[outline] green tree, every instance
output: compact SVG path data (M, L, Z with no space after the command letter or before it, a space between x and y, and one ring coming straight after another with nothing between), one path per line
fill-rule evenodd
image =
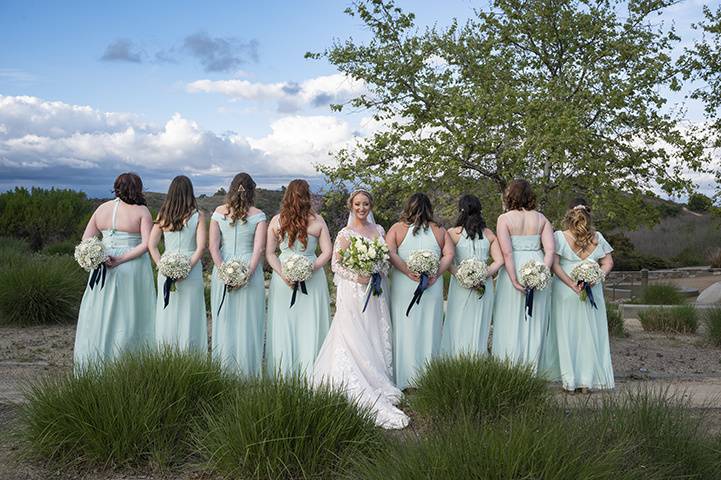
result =
M384 127L352 148L339 152L336 165L319 169L334 181L352 181L374 186L384 192L423 190L453 197L466 190L481 195L494 210L500 210L500 194L511 179L524 176L535 184L542 206L551 217L559 217L570 195L586 194L605 215L601 223L630 226L655 220L658 213L643 200L656 187L670 194L689 190L690 184L682 172L702 170L704 151L693 130L684 132L678 127L679 117L664 111L662 88L680 89L669 52L678 40L672 29L667 31L652 26L650 16L671 4L673 0L535 0L493 0L490 10L480 10L464 24L454 20L449 27L417 30L413 14L402 11L392 0L359 1L345 12L361 19L372 35L368 42L338 41L323 53L307 53L309 58L326 58L342 72L366 83L367 92L349 101L351 107L369 110ZM333 105L339 111L347 105Z
M699 213L707 212L713 205L712 199L705 195L700 193L694 193L689 196L688 203L688 207L691 211Z

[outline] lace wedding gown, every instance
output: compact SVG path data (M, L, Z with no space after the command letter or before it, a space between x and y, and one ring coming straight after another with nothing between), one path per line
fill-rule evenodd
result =
M316 384L325 382L344 389L348 397L372 409L376 416L375 420L377 425L387 429L399 429L408 426L409 418L396 406L402 397L402 392L392 383L392 357L390 315L387 298L388 282L383 278L383 294L371 297L366 311L362 312L367 286L357 282L357 275L343 267L339 261L340 240L361 235L347 226L339 232L335 242L332 263L335 283L337 287L336 312L329 331L315 362L313 379ZM377 225L379 237L383 242L383 228Z

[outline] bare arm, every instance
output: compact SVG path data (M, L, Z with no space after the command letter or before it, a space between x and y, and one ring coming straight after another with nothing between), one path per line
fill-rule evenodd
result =
M85 240L94 236L96 236L101 233L100 229L96 226L96 217L97 209L92 215L87 224L81 239Z
M205 216L202 212L198 212L198 221L196 227L196 248L195 252L191 255L191 267L193 267L201 260L206 247L207 242L208 238L208 234L205 227Z
M560 255L554 254L553 258L552 271L564 284L577 293L580 292L580 288L566 273L563 269L560 264Z
M259 264L265 253L268 227L267 221L262 221L257 224L254 235L253 251L249 266L251 276L255 272Z
M158 247L159 242L163 232L158 224L154 224L151 230L148 245L148 250L151 257L157 266L160 261L161 256Z
M497 239L493 239L490 246L490 253L492 260L492 262L488 269L489 276L495 276L498 271L504 264L504 259L499 243Z
M276 273L282 277L283 275L281 263L276 253L278 246L278 239L276 233L276 229L278 225L277 217L272 219L267 229L266 244L266 250L265 252L266 260L275 273Z
M139 257L147 252L150 235L153 225L152 218L148 209L144 208L141 215L140 226L141 242L135 247L131 249L121 256L115 257L111 257L107 263L108 266L112 268Z
M405 261L397 254L398 246L398 239L399 229L398 224L394 224L390 229L386 237L386 243L389 249L390 262L393 266L395 268L404 274L412 280L418 282L421 278L409 269Z
M215 266L218 268L222 265L223 259L220 251L221 235L220 228L217 221L213 219L211 219L209 231L209 250L210 254Z
M511 238L505 218L502 216L498 218L497 229L497 237L505 268L511 282L516 289L520 291L525 291L524 287L521 286L516 277L515 266L513 258L513 252Z
M551 224L548 220L544 218L545 222L544 226L541 232L541 243L543 248L544 254L544 263L550 270L554 262L555 252L555 243L553 229Z
M321 251L314 263L313 268L316 271L323 268L330 260L333 253L333 245L327 225L322 217L318 216L318 218L322 223L321 231L319 237L319 246Z
M601 268L604 273L604 275L608 275L613 268L614 264L614 262L611 253L607 254L599 260L599 263Z
M442 241L439 246L441 247L441 256L439 266L439 270L436 277L442 276L445 271L448 270L452 263L455 253L455 246L447 231L441 228L443 235Z

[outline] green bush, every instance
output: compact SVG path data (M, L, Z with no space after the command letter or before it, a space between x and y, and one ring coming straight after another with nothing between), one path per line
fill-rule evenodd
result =
M673 263L681 267L695 266L699 266L704 265L705 261L704 255L698 252L698 248L688 247L684 249L672 259Z
M71 323L76 321L80 304L87 279L87 273L78 267L72 258L65 256L47 256L33 255L22 259L13 264L12 268L0 269L0 324L13 325L31 325L53 323Z
M721 308L715 308L711 309L703 310L702 317L706 327L706 336L712 344L718 347L721 347Z
M721 248L715 248L710 250L709 250L706 257L709 263L712 268L721 268Z
M222 404L221 395L232 388L234 380L225 375L217 363L209 360L203 355L180 354L171 350L130 353L103 366L93 365L77 375L70 373L59 378L50 377L33 385L26 394L27 403L23 408L21 433L29 455L54 461L60 466L106 467L166 466L185 461L191 453L188 437L192 422L197 419L206 403L218 408Z
M0 270L13 267L19 262L26 262L31 253L29 244L23 240L9 237L0 237Z
M674 333L695 333L698 327L698 321L696 309L690 305L686 305L664 308L651 308L639 312L639 319L645 331L656 331Z
M311 388L304 379L297 378L262 378L252 382L237 391L221 404L209 405L194 434L195 444L208 469L227 478L289 478L330 478L343 472L351 463L375 454L381 445L381 437L370 412L348 401L343 393L326 388Z
M462 418L482 419L487 418L496 418L528 408L544 407L549 397L546 381L536 376L530 366L522 365L515 365L492 356L461 355L456 357L440 357L429 362L414 381L414 386L417 390L411 397L411 405L415 411L438 422Z
M686 303L686 298L682 292L676 286L669 284L651 284L642 290L640 297L637 299L637 303L648 305L681 305Z
M624 323L621 313L620 309L617 305L610 303L606 302L606 311L608 330L610 335L616 337L621 337L625 336Z
M69 238L68 240L66 240L50 244L46 246L42 249L42 253L46 255L67 255L74 256L75 246L80 242Z
M694 212L701 213L708 211L713 205L713 200L707 196L703 194L699 193L694 193L689 196L688 203L688 209Z

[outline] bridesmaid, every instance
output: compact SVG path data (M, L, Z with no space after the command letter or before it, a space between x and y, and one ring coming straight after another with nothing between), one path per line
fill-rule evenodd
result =
M488 340L494 302L494 294L493 277L503 265L503 257L495 235L486 225L481 210L480 200L475 195L464 195L459 201L459 214L455 227L448 231L449 236L455 246L455 258L450 268L454 276L461 262L472 257L487 262L489 255L493 261L488 268L489 277L485 283L485 292L479 300L479 292L462 287L455 277L451 277L446 313L441 342L441 354L452 356L462 353L475 353L484 355L488 353Z
M192 184L188 177L181 175L173 178L164 202L160 208L157 218L150 235L149 253L157 265L161 257L158 247L159 241L163 236L166 252L179 252L189 257L192 267L191 271L187 277L175 282L176 290L171 292L168 306L164 305L163 286L167 277L158 272L157 285L158 292L155 313L155 338L159 346L168 345L184 351L194 351L207 355L208 349L205 301L201 259L207 243L207 234L205 228L205 216L198 210Z
M445 230L434 222L432 204L425 193L415 193L409 198L399 221L389 229L386 239L390 252L390 260L393 267L391 274L391 313L393 329L395 381L398 388L405 389L409 387L413 378L423 367L426 362L439 353L442 320L443 316L443 288L442 275L449 267L453 259L453 244ZM429 286L421 298L420 304L414 306L406 317L406 311L419 281L419 276L409 270L406 262L412 251L422 249L431 250L441 258L438 274L430 279Z
M261 371L265 316L265 289L263 271L263 259L267 226L266 215L254 205L256 184L248 173L239 173L233 179L227 193L224 204L216 208L211 218L209 248L214 264L211 283L212 355L228 370L256 377ZM224 282L218 277L218 269L222 263L232 259L242 260L249 265L250 277L246 285L238 289L228 290L223 301Z
M148 241L153 222L144 197L142 181L135 173L123 173L117 177L114 183L115 199L104 203L97 208L90 219L83 234L83 240L102 233L102 241L110 257L106 264L108 268L104 287L91 289L87 285L80 307L74 349L74 361L76 370L82 370L90 361L112 359L125 351L139 349L154 344L154 322L155 292L150 258L147 253Z
M297 179L290 182L283 197L279 214L273 217L268 230L266 258L273 271L269 295L267 351L267 365L270 372L286 375L299 372L311 378L314 362L329 328L330 311L328 286L324 267L331 258L333 248L328 229L323 218L312 210L309 186L306 181ZM307 284L307 296L299 291L294 306L290 308L292 287L283 274L282 261L293 253L307 256L313 263L314 272ZM316 257L316 246L320 246L320 254ZM280 257L275 251L280 248Z
M597 283L591 287L598 309L593 308L588 300L582 301L579 296L580 287L568 276L575 266L585 260L598 262L604 273L608 274L613 267L612 248L601 234L593 228L591 216L591 209L583 198L573 202L564 219L565 230L555 232L556 252L552 269L556 276L552 288L552 309L549 332L544 353L544 371L554 380L560 380L567 391L595 389L614 389L614 376L611 360L603 286Z
M554 243L552 226L545 216L536 210L536 199L529 183L523 179L511 181L504 194L504 204L507 211L498 217L497 228L498 240L504 259L504 268L500 271L497 281L493 320L492 353L499 358L508 359L515 363L529 363L537 372L547 329L550 306L550 286L545 289L535 292L532 317L527 317L525 309L525 288L518 282L519 269L530 260L544 262L550 269L553 263Z

